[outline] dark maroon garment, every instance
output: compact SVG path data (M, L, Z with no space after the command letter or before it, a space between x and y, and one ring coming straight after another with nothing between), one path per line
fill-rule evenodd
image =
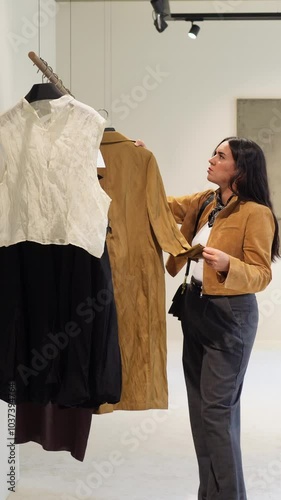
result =
M55 404L49 403L45 406L34 403L25 403L17 405L15 440L15 444L21 444L33 441L41 445L47 451L69 451L74 458L80 461L84 460L91 424L92 414L92 410L84 408L60 408Z

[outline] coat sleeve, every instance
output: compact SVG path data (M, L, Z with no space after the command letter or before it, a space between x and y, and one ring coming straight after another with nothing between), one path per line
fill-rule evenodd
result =
M197 193L191 195L187 195L179 197L168 197L167 199L170 209L175 221L179 224L181 224L180 230L188 242L192 242L193 233L198 213L203 202L215 191L211 190ZM166 269L171 276L174 276L182 269L186 262L181 256L173 257L175 256L170 255L166 263Z
M168 196L167 199L168 204L175 220L177 224L182 224L185 218L188 208L189 202L188 204L189 198L188 196L176 197Z
M151 226L161 248L166 252L174 256L183 254L191 248L189 244L180 231L168 205L167 199L161 176L159 170L155 157L151 154L147 168L147 177L146 192L148 213Z
M275 229L275 225L272 213L270 209L261 205L257 205L256 209L249 214L246 226L243 247L244 258L243 261L230 255L230 266L227 276L223 277L221 273L217 273L219 281L223 281L226 288L239 291L243 290L244 293L255 293L264 290L271 280L272 276L271 269L271 250Z
M196 193L191 195L187 195L179 197L175 197L169 196L167 198L168 204L175 220L178 224L191 226L192 233L194 228L196 219L200 208L209 196L215 192L209 189L205 191Z

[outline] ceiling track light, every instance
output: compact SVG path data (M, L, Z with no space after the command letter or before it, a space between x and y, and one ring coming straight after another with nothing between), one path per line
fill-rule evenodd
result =
M153 16L154 21L154 25L157 31L161 33L162 32L169 26L165 20L165 17L160 13L156 13L154 10L154 18Z
M169 0L151 0L150 4L152 4L154 10L153 13L154 25L158 32L163 32L168 26L168 25L165 19L170 17L170 15Z
M154 9L154 24L158 32L162 32L168 27L167 21L188 21L192 23L192 26L189 35L192 39L192 28L196 26L198 30L196 36L193 36L195 39L200 29L194 22L213 21L260 21L281 20L281 12L269 12L229 13L178 13L172 14L170 11L169 0L151 0L151 3Z
M196 39L199 32L200 31L200 27L196 24L195 25L192 21L192 25L188 34L188 36L192 39Z
M259 12L257 13L193 13L189 14L189 13L170 14L167 20L172 21L188 21L192 22L209 21L258 21L281 20L281 12Z

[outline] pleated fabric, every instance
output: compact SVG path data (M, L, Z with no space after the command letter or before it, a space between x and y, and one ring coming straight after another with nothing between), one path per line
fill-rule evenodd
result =
M53 403L63 407L73 407L98 408L100 404L107 402L117 403L120 399L121 391L121 366L116 313L110 266L106 247L103 255L100 259L92 256L85 250L72 245L43 245L31 242L24 242L0 248L1 278L0 300L1 306L0 367L0 399L17 404L27 402L42 404Z

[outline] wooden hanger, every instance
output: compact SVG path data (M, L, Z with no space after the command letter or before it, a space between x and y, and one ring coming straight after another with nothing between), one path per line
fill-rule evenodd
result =
M49 81L49 83L34 84L31 89L25 97L25 98L29 103L40 100L49 99L57 99L67 94L72 95L70 91L64 86L62 81L59 78L54 72L52 68L41 58L37 56L35 52L29 52L28 55L29 57L38 68Z

